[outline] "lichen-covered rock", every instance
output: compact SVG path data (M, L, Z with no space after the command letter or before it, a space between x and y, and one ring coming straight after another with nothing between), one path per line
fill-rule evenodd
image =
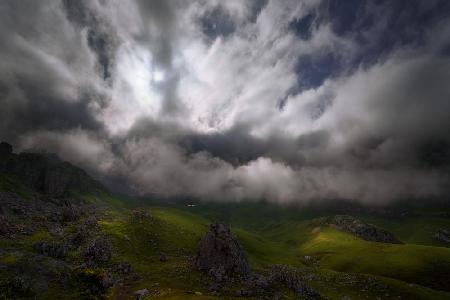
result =
M368 241L397 244L401 244L401 242L391 233L383 229L367 223L348 215L338 215L322 219L322 223L330 225L335 228L352 234L357 237L367 241Z
M294 292L295 294L304 298L305 299L321 299L321 295L306 285L301 278L301 276L297 273L295 269L286 266L280 265L276 265L271 268L269 279L269 283L275 283L283 285Z
M201 241L198 252L194 260L193 265L196 269L207 272L207 273L218 281L224 280L228 277L241 276L248 276L250 272L250 266L244 253L235 236L231 232L229 227L223 224L215 223L210 225L207 233Z
M74 249L78 248L80 246L87 241L90 235L90 232L86 225L81 225L76 228L76 230L73 234L68 237L68 244Z
M129 274L132 270L131 264L127 262L120 262L116 268L116 270L118 273L125 274Z
M63 243L50 241L50 242L45 241L41 241L34 244L34 249L39 253L50 257L57 258L61 259L67 256L68 249L67 248Z
M97 265L106 262L110 260L112 256L112 246L109 240L104 237L98 237L89 244L84 252L84 255L86 262L92 265Z

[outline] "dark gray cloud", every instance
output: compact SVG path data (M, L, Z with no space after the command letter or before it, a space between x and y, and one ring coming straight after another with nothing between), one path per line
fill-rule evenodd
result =
M57 2L41 3L30 1L4 1L0 6L0 12L2 24L0 31L0 53L2 60L0 67L0 88L2 107L0 114L1 123L0 132L1 136L10 140L22 134L35 130L61 130L79 127L88 130L101 131L103 126L95 117L96 106L101 106L105 99L103 92L95 86L97 78L94 68L95 62L82 33L72 27L63 14Z
M447 194L450 165L450 87L445 83L450 78L449 33L450 23L448 1L348 1L344 4L329 0L280 1L139 1L49 1L2 1L0 7L0 137L16 144L19 149L35 148L57 153L64 158L80 165L112 187L123 191L165 197L186 197L222 201L234 201L264 199L277 202L304 202L340 198L354 199L366 203L385 203L399 199L414 199Z

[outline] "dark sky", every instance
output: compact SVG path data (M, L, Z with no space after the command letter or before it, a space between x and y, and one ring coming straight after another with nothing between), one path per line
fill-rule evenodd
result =
M188 197L214 201L267 200L277 202L305 202L341 198L352 199L366 203L387 203L400 199L424 199L448 194L450 160L450 0L364 0L208 1L132 0L126 1L78 0L0 1L0 138L14 144L17 151L32 149L56 153L64 159L79 165L111 187L142 195L149 194L165 197Z

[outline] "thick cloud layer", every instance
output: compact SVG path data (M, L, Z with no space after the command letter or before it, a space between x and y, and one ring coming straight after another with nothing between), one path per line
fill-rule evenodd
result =
M185 197L216 201L265 200L302 203L345 198L368 203L389 203L398 199L415 199L447 195L449 191L450 151L450 40L450 3L446 1L343 1L332 0L166 1L105 1L65 0L21 1L5 0L0 6L0 138L14 143L19 150L34 149L58 153L62 158L79 164L113 188L133 193L163 197Z

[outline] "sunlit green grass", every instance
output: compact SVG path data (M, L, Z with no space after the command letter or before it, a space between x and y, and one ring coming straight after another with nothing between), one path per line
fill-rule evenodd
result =
M450 249L442 247L437 247L408 244L401 245L395 244L387 244L363 241L349 234L325 227L315 236L309 241L301 245L300 249L306 255L317 256L320 260L320 267L340 271L371 274L384 276L431 286L443 284L442 280L450 274Z

